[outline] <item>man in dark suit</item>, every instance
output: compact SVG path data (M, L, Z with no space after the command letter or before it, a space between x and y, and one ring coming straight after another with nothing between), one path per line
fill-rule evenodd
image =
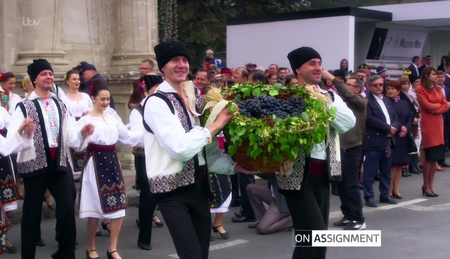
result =
M430 55L427 55L425 58L425 64L420 67L419 67L418 71L419 69L419 74L421 75L424 68L426 67L430 67L432 62L432 59Z
M450 88L450 66L447 66L446 70L445 79L444 85L449 88Z
M419 65L420 63L420 57L416 56L415 55L412 59L412 63L408 68L409 72L410 70L412 74L418 77L420 77Z
M441 88L444 95L448 103L449 101L450 103L450 86L446 86L445 84L446 78L446 74L442 71L438 71L437 76L437 83ZM444 144L447 148L449 146L450 128L450 111L446 111L442 116L443 116L444 124ZM438 161L439 165L442 167L450 167L446 162L445 159L443 159ZM445 156L445 150L444 152L444 158Z
M366 130L362 145L366 158L364 164L363 184L364 192L364 197L366 201L366 205L372 207L377 207L374 199L373 182L378 168L380 172L380 182L379 187L381 203L396 204L397 202L388 196L391 178L391 149L395 147L392 136L399 130L401 126L399 122L395 111L390 100L382 95L383 89L383 78L377 75L368 78L366 97L368 98L366 125Z

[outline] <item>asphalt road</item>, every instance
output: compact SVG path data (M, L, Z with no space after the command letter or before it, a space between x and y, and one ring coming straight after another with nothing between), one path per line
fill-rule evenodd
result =
M364 207L365 216L368 229L382 231L382 248L328 248L327 259L361 258L370 259L390 258L421 259L425 258L436 259L450 259L449 233L450 187L450 170L443 172L437 172L435 180L435 189L441 195L436 198L421 197L422 175L416 175L402 179L400 191L403 197L398 205L381 205L377 208ZM224 226L231 236L229 240L221 240L211 241L210 259L272 258L283 259L291 258L292 252L291 232L285 232L264 236L259 235L252 229L248 229L245 223L231 223L231 217L238 208L232 208L225 216ZM138 231L135 221L138 208L130 207L127 211L119 241L118 249L123 259L164 259L177 258L176 253L167 228L154 228L153 234L152 251L145 251L138 249L136 244ZM57 244L54 240L55 219L44 219L41 226L46 246L37 248L37 259L51 258L50 256L56 249ZM86 220L77 219L79 245L77 249L77 258L85 258L86 241ZM332 196L331 202L330 225L341 217L339 209L340 203L338 197ZM106 258L105 254L109 241L107 232L103 231L103 237L97 237L97 250L102 258ZM20 225L15 224L8 234L10 239L20 250ZM1 258L10 259L19 259L21 254L4 254ZM375 185L377 189L378 181Z

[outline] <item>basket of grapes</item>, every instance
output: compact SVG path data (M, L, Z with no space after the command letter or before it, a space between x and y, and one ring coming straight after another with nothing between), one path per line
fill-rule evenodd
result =
M212 88L205 96L206 105L204 112L211 123L219 111L230 106L230 112L239 112L229 123L224 130L225 137L229 146L228 151L237 163L244 167L257 172L267 172L278 171L282 162L286 160L295 161L299 153L303 148L307 156L315 143L321 143L325 140L329 130L329 124L334 118L337 112L334 108L328 109L328 98L316 91L312 85L307 85L300 87L290 88L277 84L272 87L266 85L246 83L247 84L237 84L229 88L223 89Z

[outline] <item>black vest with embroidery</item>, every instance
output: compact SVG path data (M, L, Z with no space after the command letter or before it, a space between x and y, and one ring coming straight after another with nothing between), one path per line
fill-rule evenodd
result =
M64 119L66 118L67 110L63 102L56 98L52 97L53 100L58 111L59 119L59 124L58 147L56 161L52 163L47 133L42 110L38 100L36 99L32 100L26 99L17 105L21 108L25 118L29 118L33 120L35 126L34 135L33 137L36 155L35 159L25 162L17 162L18 172L21 177L28 177L46 173L49 172L48 167L51 165L56 164L56 171L70 172L65 149L61 151L62 145L65 141L63 134L63 129Z
M185 187L194 187L197 182L198 184L200 175L198 155L196 155L188 161L183 163L183 168L181 172L176 174L175 177L163 177L151 178L149 179L150 191L156 194L172 195L188 189ZM173 114L176 112L179 119L186 133L194 128L195 122L190 119L189 113L182 99L175 93L169 93L158 91L152 95L162 99L167 103ZM153 134L151 129L143 119L144 126L147 131ZM206 158L204 150L203 149L203 156L206 164ZM208 174L205 163L205 167L204 174ZM143 104L144 108L148 98L147 98ZM201 103L196 103L197 109Z

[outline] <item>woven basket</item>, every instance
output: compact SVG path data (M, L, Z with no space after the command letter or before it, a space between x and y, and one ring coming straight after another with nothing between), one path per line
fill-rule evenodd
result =
M282 164L282 162L275 161L271 156L267 156L267 163L264 165L263 155L261 155L255 159L247 155L248 148L250 142L247 140L243 140L242 144L238 147L236 152L233 157L236 163L240 165L245 168L255 172L268 172L279 171ZM228 144L232 144L231 140L227 134L225 134L225 138ZM263 147L264 153L267 153L267 147Z

